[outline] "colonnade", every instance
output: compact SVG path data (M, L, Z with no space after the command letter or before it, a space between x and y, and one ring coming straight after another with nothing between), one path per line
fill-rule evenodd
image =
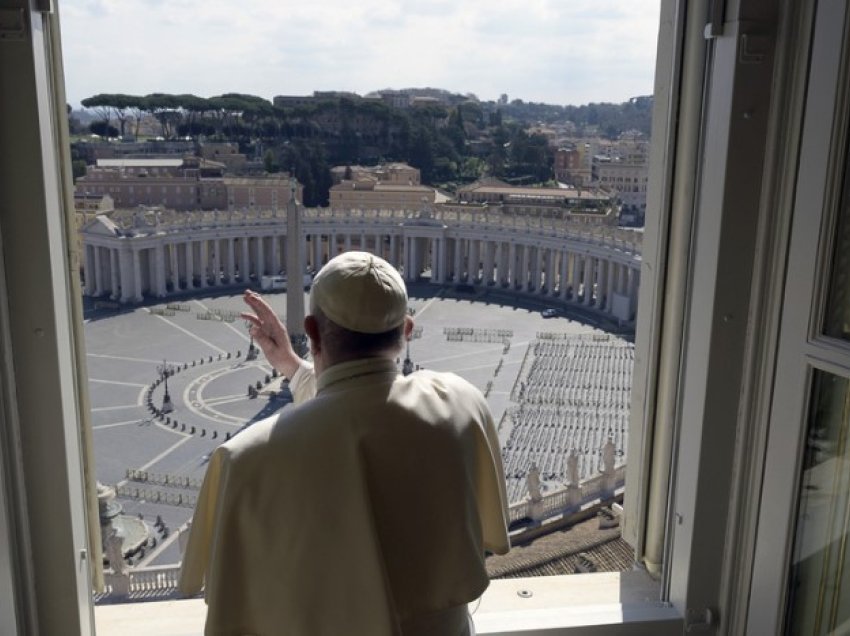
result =
M377 254L397 267L408 282L425 281L441 285L454 284L498 288L580 304L627 320L633 317L639 283L640 256L600 244L528 234L522 235L498 229L459 227L443 224L389 223L358 224L304 223L303 232L302 269L306 272L318 270L330 257L355 248ZM284 226L241 227L237 224L231 228L195 231L163 231L162 226L147 234L105 236L101 233L82 234L85 253L85 294L95 297L107 296L122 302L141 302L145 296L158 297L221 286L259 284L262 276L283 273L286 267L286 235Z

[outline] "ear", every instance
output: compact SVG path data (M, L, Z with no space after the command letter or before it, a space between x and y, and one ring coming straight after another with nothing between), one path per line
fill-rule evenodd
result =
M413 332L414 322L413 318L408 315L405 318L403 334L404 334L404 341L406 342L410 340Z
M312 353L314 353L321 350L321 340L318 322L313 315L307 315L304 320L304 329L306 334L310 340Z

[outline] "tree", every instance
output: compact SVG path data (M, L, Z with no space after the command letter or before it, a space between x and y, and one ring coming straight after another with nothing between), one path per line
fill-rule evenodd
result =
M280 166L277 162L274 152L269 148L264 154L263 158L264 168L267 173L276 173L280 171Z
M434 161L431 132L423 127L418 127L412 136L409 157L410 164L420 170L422 180L426 183L431 183L433 173Z
M119 134L119 130L113 126L104 121L95 121L90 124L89 127L90 132L105 138L116 138Z
M105 94L99 94L82 100L81 105L85 108L93 110L97 118L102 121L104 125L104 129L108 128L112 117L112 108L110 96Z
M175 95L157 93L145 96L144 103L148 111L151 112L160 124L163 138L168 139L173 137L182 117L179 111L180 103Z

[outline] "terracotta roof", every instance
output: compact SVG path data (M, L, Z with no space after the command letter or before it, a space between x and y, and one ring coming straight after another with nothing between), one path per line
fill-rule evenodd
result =
M622 539L620 527L600 529L599 519L593 518L563 530L556 531L540 537L527 544L514 546L507 555L492 555L487 558L486 565L491 579L572 574L579 571L580 562L584 561L584 568L590 563L592 571L615 572L631 570L634 562L634 550Z

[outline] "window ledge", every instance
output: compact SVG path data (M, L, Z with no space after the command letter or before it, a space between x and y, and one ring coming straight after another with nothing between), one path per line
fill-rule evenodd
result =
M650 634L659 636L682 633L682 618L675 609L658 602L658 585L644 573L636 571L623 573L598 573L543 577L494 580L479 603L470 604L479 636L541 635L548 636L576 634L579 627L582 634ZM201 598L184 600L102 605L94 607L98 636L196 636L202 633L207 608Z
M676 609L659 601L659 584L642 571L619 573L596 573L494 580L482 597L480 605L471 604L477 632L481 636L508 636L522 634L546 636L577 634L580 627L582 634L647 634L658 635L682 633L682 618Z

